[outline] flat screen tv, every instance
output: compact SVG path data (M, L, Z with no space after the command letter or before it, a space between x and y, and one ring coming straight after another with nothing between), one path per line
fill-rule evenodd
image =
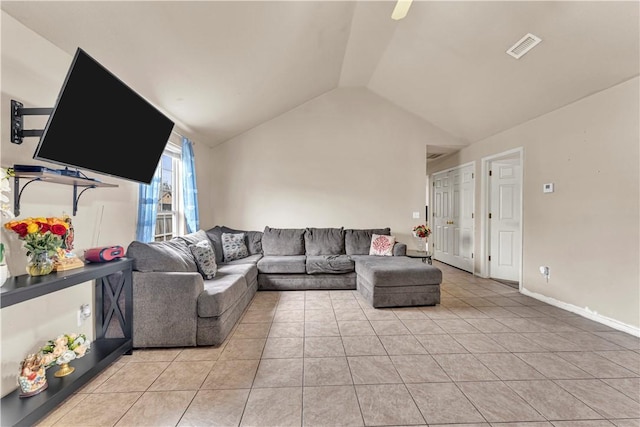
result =
M33 158L69 167L87 170L140 183L150 184L174 125L172 121L83 50L78 48L35 152Z

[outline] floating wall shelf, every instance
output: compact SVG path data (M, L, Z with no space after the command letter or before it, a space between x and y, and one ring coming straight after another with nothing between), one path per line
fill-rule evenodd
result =
M31 172L16 171L14 175L14 212L15 216L19 216L20 212L20 202L23 190L31 183L39 181L73 186L73 215L75 216L77 212L79 198L88 189L101 187L106 188L111 188L118 187L118 185L106 183L86 178L68 176L59 174L52 172L43 171ZM20 189L20 179L29 179ZM78 194L78 188L82 189Z

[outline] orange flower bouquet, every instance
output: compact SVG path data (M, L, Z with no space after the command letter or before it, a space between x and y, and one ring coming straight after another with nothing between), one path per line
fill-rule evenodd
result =
M53 217L49 218L40 217L36 218L29 217L25 219L9 221L4 226L8 229L18 234L19 239L25 242L24 246L30 259L27 268L27 272L32 276L45 275L50 273L53 269L53 260L50 258L57 254L57 249L61 247L63 243L63 238L68 231L68 223L62 218Z

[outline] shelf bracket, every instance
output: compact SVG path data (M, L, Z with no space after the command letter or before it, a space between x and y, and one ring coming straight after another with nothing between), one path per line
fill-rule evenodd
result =
M43 134L44 130L38 129L25 130L23 116L28 115L49 115L53 112L53 108L24 108L23 104L15 100L11 100L11 109L10 113L11 119L11 142L15 144L22 144L24 137L38 137Z
M14 214L16 217L20 215L20 202L22 194L25 188L30 184L34 182L39 181L46 182L39 178L35 178L30 180L26 183L20 188L20 177L14 177ZM88 186L78 193L78 185L74 183L73 188L73 216L77 214L79 200L82 194L86 191L93 188L98 188L94 185Z
M77 212L78 208L78 203L81 195L86 191L93 188L96 188L96 186L91 186L85 187L78 195L78 186L74 184L73 187L73 216L75 216Z
M14 177L14 195L15 193L14 202L14 214L17 218L20 214L20 201L22 193L27 186L32 183L36 181L41 181L41 178L35 178L31 180L24 184L21 190L20 187L20 181L19 177Z

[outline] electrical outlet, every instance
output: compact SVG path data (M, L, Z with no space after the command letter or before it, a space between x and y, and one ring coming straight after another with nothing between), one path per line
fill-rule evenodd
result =
M539 269L540 273L544 276L547 281L547 283L550 277L550 270L548 266L540 266Z
M77 313L77 326L82 326L85 320L89 319L91 316L91 308L89 304L82 304L79 309Z
M413 212L413 219L419 219L420 217L420 212Z

